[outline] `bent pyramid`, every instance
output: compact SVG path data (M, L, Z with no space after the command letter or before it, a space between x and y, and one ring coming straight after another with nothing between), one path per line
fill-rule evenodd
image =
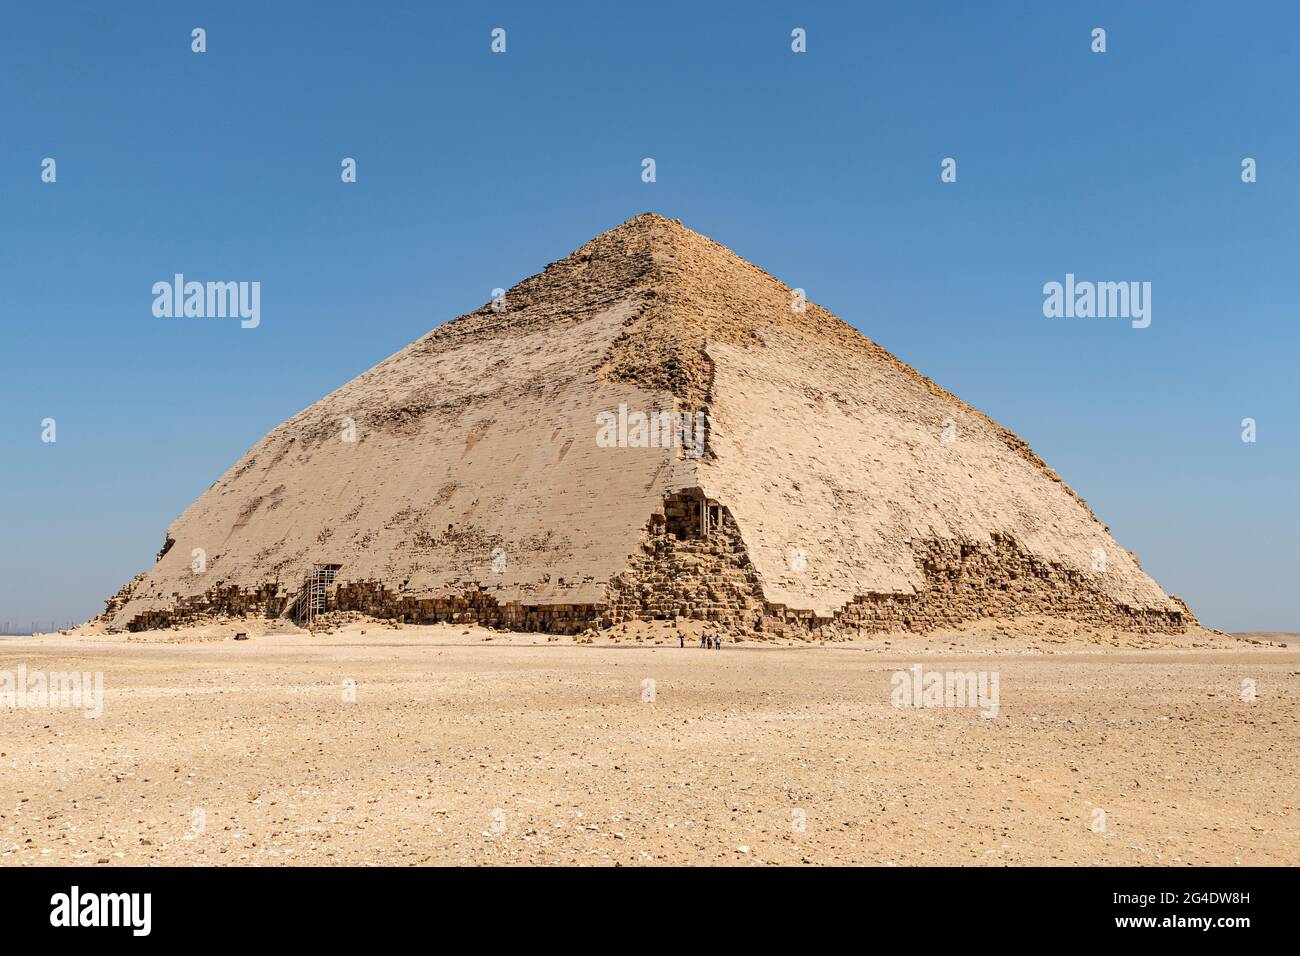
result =
M108 602L109 628L143 629L225 614L307 617L338 609L409 621L468 621L521 629L568 632L635 619L699 618L739 630L798 635L942 627L981 617L1034 613L1123 628L1178 631L1195 622L1185 604L1165 594L1068 486L1018 438L757 267L674 221L647 212L605 233L482 308L441 326L271 431L174 522L156 564ZM670 428L695 422L707 415L704 432Z

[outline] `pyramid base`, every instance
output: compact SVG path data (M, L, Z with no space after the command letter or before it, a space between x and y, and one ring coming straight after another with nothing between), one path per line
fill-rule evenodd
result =
M323 611L360 614L376 620L418 624L471 624L512 631L571 635L607 629L632 622L696 621L736 634L811 640L832 640L896 632L926 633L989 619L1009 620L1030 615L1127 632L1179 634L1199 625L1191 611L1176 596L1167 607L1130 607L1107 596L1100 573L1080 571L1038 557L1009 535L993 533L987 541L928 540L912 543L923 586L914 592L878 592L857 595L828 614L767 600L763 579L751 561L738 523L728 508L695 486L666 496L645 525L638 554L607 584L604 603L577 603L504 601L478 585L455 595L416 596L395 591L380 580L336 581L325 590ZM249 589L228 585L132 616L125 629L137 631L208 622L219 616L273 618L294 615L302 599L275 581ZM103 621L120 630L113 616L129 601L141 575L108 601Z

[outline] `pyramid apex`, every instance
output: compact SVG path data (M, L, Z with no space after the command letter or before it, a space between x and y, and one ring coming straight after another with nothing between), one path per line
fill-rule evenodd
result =
M643 227L666 227L674 229L686 230L680 219L672 219L652 211L646 211L631 217L608 232L616 232Z
M682 224L680 219L671 219L652 211L645 211L599 233L586 242L562 262L577 260L584 261L593 257L621 260L631 252L649 259L654 257L657 249L674 249L694 239L701 240L706 239ZM552 263L551 268L560 263Z
M628 222L634 222L641 221L673 223L681 225L680 219L671 219L653 211L645 211L629 219Z

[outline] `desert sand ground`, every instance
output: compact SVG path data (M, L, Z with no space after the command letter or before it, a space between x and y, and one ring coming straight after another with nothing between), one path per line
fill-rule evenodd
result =
M671 628L589 643L455 627L394 627L353 623L328 634L272 633L254 625L250 641L232 641L234 625L133 635L45 636L0 640L0 671L103 671L103 715L89 720L78 709L0 709L0 865L739 864L1021 864L1279 865L1300 863L1300 645L1276 634L1256 644L1215 635L1144 648L1054 639L1050 631L993 626L972 633L817 645L728 644L721 652L681 647ZM974 708L896 708L890 704L891 675L918 662L928 669L997 672L998 716L986 719ZM1243 680L1254 681L1255 700L1243 699Z

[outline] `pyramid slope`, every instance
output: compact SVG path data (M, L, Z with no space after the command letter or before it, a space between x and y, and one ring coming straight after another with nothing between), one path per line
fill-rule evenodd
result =
M956 399L814 304L793 312L790 289L723 247L669 220L647 213L630 220L508 291L505 313L483 308L445 324L273 430L175 521L159 562L112 604L111 627L140 627L218 611L283 614L314 564L339 565L334 606L399 617L478 620L564 631L630 616L680 614L769 629L816 627L834 619L855 626L928 626L952 619L1030 609L1115 623L1177 628L1193 619L1180 602L1165 595L1068 487L1015 436ZM597 415L622 406L637 410L705 410L709 419L707 453L696 460L672 448L601 448L595 440ZM681 542L670 532L693 494L719 505L715 539ZM196 547L207 556L202 574L190 569ZM356 422L356 442L340 440L348 419Z

